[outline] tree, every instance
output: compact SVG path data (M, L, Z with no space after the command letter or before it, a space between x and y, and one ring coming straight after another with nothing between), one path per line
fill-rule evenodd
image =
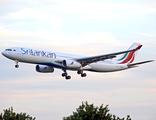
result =
M67 117L63 117L63 120L123 120L126 118L122 118L122 119L118 117L116 117L116 116L109 113L110 109L109 111L108 106L107 104L104 108L103 105L103 104L99 107L95 107L94 104L90 104L90 106L86 100L86 102L82 102L82 105L78 106L80 107L75 110L77 111L72 113L74 114ZM130 116L128 114L126 120L131 120Z
M10 108L2 111L4 111L4 114L1 113L0 116L0 120L35 120L36 118L31 117L28 115L25 114L27 113L19 113L21 114L13 112L13 107Z

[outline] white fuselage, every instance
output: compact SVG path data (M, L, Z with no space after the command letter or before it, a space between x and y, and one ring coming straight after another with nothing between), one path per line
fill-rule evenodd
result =
M20 62L30 63L37 64L52 66L53 67L63 69L64 67L60 61L64 60L73 59L77 58L84 57L84 56L75 55L62 53L54 52L50 51L38 50L26 48L17 47L13 47L12 46L11 51L7 50L2 52L2 54L6 57L10 59L19 61ZM111 60L104 60L106 61L102 61L91 63L81 69L85 70L99 72L110 72L117 71L121 70L128 69L128 68L127 64L117 64ZM65 68L68 70L79 70L76 68Z

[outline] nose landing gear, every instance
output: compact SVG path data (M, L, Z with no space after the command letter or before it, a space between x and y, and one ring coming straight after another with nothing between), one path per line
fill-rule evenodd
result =
M15 65L16 63L15 68L18 68L19 67L18 62L19 61L15 60Z

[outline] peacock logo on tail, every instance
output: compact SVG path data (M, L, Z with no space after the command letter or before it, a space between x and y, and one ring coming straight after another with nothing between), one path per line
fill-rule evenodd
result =
M123 55L122 57L117 60L118 65L119 64L132 63L134 60L137 54L138 50L136 50L134 51L128 52ZM128 50L137 49L139 49L143 46L139 43L134 43Z

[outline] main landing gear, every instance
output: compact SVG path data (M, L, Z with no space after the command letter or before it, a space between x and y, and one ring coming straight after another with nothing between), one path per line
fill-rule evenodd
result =
M64 73L62 73L62 77L65 77L66 80L71 79L71 76L68 76L68 75L65 69L63 69Z
M19 67L18 62L19 61L15 60L15 65L16 63L15 68L18 68Z
M77 74L81 74L81 77L86 77L88 75L85 73L83 73L83 70L79 70L78 69Z
M62 73L62 77L65 77L66 80L71 79L71 76L69 76L66 70L67 69L62 69L64 73ZM81 74L81 77L86 77L88 75L85 73L83 73L83 70L79 70L78 69L77 74Z

